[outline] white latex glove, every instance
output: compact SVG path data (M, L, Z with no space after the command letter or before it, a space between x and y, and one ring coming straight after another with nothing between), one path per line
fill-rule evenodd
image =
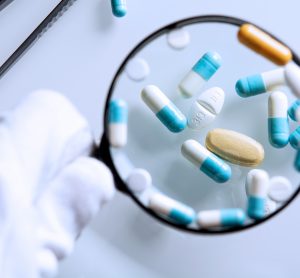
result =
M74 242L86 225L104 203L111 199L114 193L113 180L111 174L105 165L94 159L87 157L91 150L93 141L90 130L86 121L65 97L55 92L43 90L32 94L16 108L0 117L0 278L27 278L52 277L56 275L58 261L69 255L73 248Z

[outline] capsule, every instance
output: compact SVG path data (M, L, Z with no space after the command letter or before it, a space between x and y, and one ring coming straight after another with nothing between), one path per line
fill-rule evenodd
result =
M184 142L181 148L181 151L184 157L202 171L202 172L215 181L219 183L223 183L229 180L231 176L231 169L229 165L215 155L209 151L199 143L196 141L191 139Z
M296 100L289 108L288 110L288 114L289 116L293 121L300 122L300 100Z
M297 151L296 158L295 156L294 166L297 171L300 172L300 151Z
M296 97L296 98L300 98L300 67L293 62L289 62L285 67L285 76L287 85L288 85L292 92Z
M250 218L257 220L263 218L265 215L265 209L266 203L269 184L269 177L267 172L263 170L255 169L249 172L247 176L246 183L246 189L248 196L248 206L247 213Z
M285 75L284 70L283 68L279 68L271 71L264 72L260 74L253 75L243 78L239 79L236 84L235 88L238 95L245 98L246 97L254 96L260 94L270 91L271 91L278 86L285 85Z
M172 132L176 133L180 132L186 128L187 124L187 120L185 116L181 112L167 97L159 88L153 85L147 85L142 91L141 96L143 100L152 111L163 124Z
M159 193L155 193L150 196L149 203L149 208L156 212L157 213L165 216L179 224L183 225L187 225L191 223L195 220L195 213L193 209L177 201Z
M276 64L280 65L284 65L288 63L288 62L292 60L292 53L289 48L284 45L263 31L254 26L250 24L243 24L240 28L238 34L238 38L240 42L259 54L270 60Z
M290 144L294 149L299 150L300 150L300 127L299 127L296 129L290 134L289 139Z
M206 211L200 211L198 214L198 223L201 227L205 228L222 227L229 227L242 226L246 220L246 216L243 210L234 208L232 209L210 210Z
M110 145L116 148L124 147L127 143L127 129L128 113L128 109L127 104L124 100L120 99L116 99L111 101L109 105L108 118L108 137Z
M277 148L281 148L287 145L289 141L289 126L287 114L288 106L288 101L286 96L284 93L276 91L271 94L269 98L268 105L268 126L269 140L272 146Z
M178 86L180 91L183 96L188 98L192 97L195 93L200 91L207 81L214 75L221 65L222 61L221 56L216 52L206 52L200 59L193 67L189 73L185 76Z
M126 15L127 11L127 7L126 0L111 0L111 5L114 16L118 17L122 17Z

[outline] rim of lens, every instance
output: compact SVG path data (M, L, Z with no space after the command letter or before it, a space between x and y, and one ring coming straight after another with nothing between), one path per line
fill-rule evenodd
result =
M191 17L176 21L161 28L155 31L146 37L139 43L135 46L125 58L119 67L113 78L106 98L103 121L104 131L101 139L100 146L96 147L94 151L94 156L104 162L109 167L112 172L117 189L131 197L136 204L145 212L150 215L155 219L164 224L175 229L196 234L207 234L211 235L216 234L225 234L237 232L249 229L269 220L286 208L296 197L300 191L300 185L286 203L272 213L260 220L256 220L252 223L242 226L225 228L221 230L214 230L199 228L194 228L178 224L174 222L170 221L156 213L142 203L140 201L128 188L126 184L119 175L117 170L113 162L107 135L107 122L109 103L116 84L128 61L145 46L160 36L167 33L171 30L189 25L203 23L216 23L233 25L239 27L246 23L252 24L286 46L291 50L294 62L300 67L300 59L292 49L279 39L266 30L251 22L235 17L220 15L204 15L200 16Z

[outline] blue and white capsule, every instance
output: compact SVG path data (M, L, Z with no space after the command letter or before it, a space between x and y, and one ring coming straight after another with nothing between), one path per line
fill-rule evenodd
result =
M260 74L252 75L238 80L235 87L238 95L245 98L248 97L254 96L260 94L273 90L279 86L285 85L286 81L285 80L285 75L284 70L283 68L279 68L274 70L265 72Z
M196 216L196 215L193 209L179 202L164 195L160 193L155 193L150 196L149 203L149 208L156 212L157 213L167 217L177 223L182 225L186 225L190 224L195 220Z
M193 164L201 171L216 182L221 183L227 182L231 177L231 170L230 166L221 159L209 151L199 143L192 139L191 139L184 142L181 148L181 151L184 157Z
M197 216L197 221L200 227L203 228L207 228L228 227L232 227L241 226L245 223L246 217L246 216L243 210L241 209L235 208L231 208L233 209L210 210L204 211L200 211Z
M192 97L195 93L199 92L208 80L215 74L222 64L222 60L220 55L216 52L206 52L200 59L193 67L189 73L185 76L178 86L180 91L183 96L188 98Z
M128 109L127 104L124 100L120 99L116 99L111 101L109 105L108 118L108 136L109 142L112 147L119 148L124 147L127 143L127 131L128 113Z
M146 104L163 124L172 132L176 133L180 132L186 128L187 124L187 119L182 113L168 98L159 88L153 85L148 85L142 90L141 95L142 99Z
M290 144L294 149L299 150L300 150L300 127L299 127L293 131L290 135L289 140Z
M265 217L265 209L267 200L267 196L269 187L269 176L267 172L263 170L258 169L254 169L249 172L247 176L246 183L246 187L248 198L248 206L247 213L250 218L257 220L261 219Z
M126 15L127 11L127 7L126 0L111 0L112 13L117 17L122 17Z
M268 125L269 141L271 145L277 148L283 148L288 144L289 140L289 126L287 113L288 107L288 100L285 94L281 92L277 91L272 93L269 97L268 104Z
M288 114L289 116L293 121L300 122L300 100L296 100L289 108L288 110Z
M300 150L298 152L297 150L296 158L295 156L294 166L297 171L300 172Z

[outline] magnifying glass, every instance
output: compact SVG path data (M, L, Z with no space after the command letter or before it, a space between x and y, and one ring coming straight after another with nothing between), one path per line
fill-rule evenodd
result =
M268 137L268 100L270 93L263 94L247 98L240 97L235 90L236 81L243 77L279 68L269 60L246 47L236 38L240 27L249 24L270 36L277 42L290 51L294 65L300 65L297 55L278 39L258 26L238 18L216 15L208 15L189 18L172 23L154 32L141 41L127 56L118 69L113 79L106 99L104 119L104 131L99 147L95 148L94 156L103 161L112 171L117 189L129 196L145 212L162 223L182 231L200 234L217 234L241 231L258 225L270 219L289 205L299 192L299 173L294 166L296 152L292 147L276 148L270 144ZM225 91L225 101L221 112L212 123L200 130L187 129L178 133L170 132L149 109L142 100L141 91L149 84L159 87L172 102L186 116L197 98L183 98L178 92L178 85L182 79L203 54L211 51L219 53L222 57L222 66L214 76L206 82L202 92L216 86ZM182 144L191 139L205 146L206 135L216 129L230 130L250 137L261 145L264 150L264 158L260 165L248 167L224 161L231 168L231 178L224 183L218 183L191 165L181 154ZM273 181L290 182L288 198L277 203L266 193L264 208L264 216L258 219L252 219L246 215L249 201L245 187L247 176L252 169L263 169ZM125 147L115 148L109 144L109 112L113 100L122 100L128 106L128 139ZM206 212L214 218L219 218L220 224L223 211L230 213L242 212L246 217L241 225L221 225L217 227L202 227L197 221L197 215ZM176 216L154 209L149 202L154 194L167 202L166 207L179 204L179 208L187 214L191 211L195 212L195 219L186 222L176 221ZM141 192L134 192L128 184L128 178L137 168L144 169L144 182L151 180L151 186ZM290 104L296 99L288 87L284 87L279 90L284 92ZM130 77L130 69L137 61L142 72ZM298 125L290 121L291 133ZM276 191L280 195L285 188L279 186ZM258 53L264 50L256 49Z

